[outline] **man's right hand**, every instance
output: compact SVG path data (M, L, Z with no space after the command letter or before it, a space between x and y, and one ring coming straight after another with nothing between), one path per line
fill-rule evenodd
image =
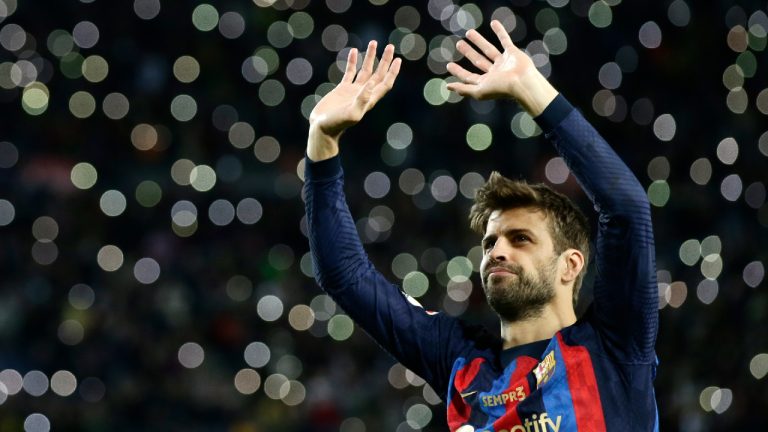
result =
M376 41L371 41L368 45L362 67L358 72L356 68L358 53L356 48L350 49L344 74L340 83L330 92L322 98L312 111L309 118L310 126L307 153L310 160L317 161L328 159L338 154L338 140L344 130L360 121L365 114L392 88L401 66L401 58L394 58L394 46L390 44L385 47L382 57L375 71L373 69L376 56Z

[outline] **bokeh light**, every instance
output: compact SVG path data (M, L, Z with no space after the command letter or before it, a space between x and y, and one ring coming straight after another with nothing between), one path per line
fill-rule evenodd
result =
M656 136L659 140L664 141L671 141L674 137L676 133L677 126L676 122L674 118L671 114L661 114L654 122L653 129Z
M134 266L134 275L137 281L145 285L154 283L159 278L161 271L160 267L157 261L151 258L140 258Z
M74 285L70 290L68 296L69 302L72 307L78 310L85 310L92 306L95 300L95 292L91 287L85 284L80 283Z
M85 330L83 326L79 321L73 320L65 320L58 326L58 336L60 341L66 345L73 346L82 342L85 335Z
M50 99L50 94L48 88L43 83L33 82L25 86L22 98L22 107L29 115L39 115L45 112L48 106Z
M251 225L257 223L261 218L263 214L263 208L259 201L253 198L245 198L238 203L236 210L237 217L243 224Z
M711 178L712 174L712 166L708 159L704 158L700 158L693 162L690 168L690 176L693 181L697 184L702 185L706 185Z
M102 109L105 115L112 120L119 120L123 118L128 114L130 107L130 102L125 95L116 92L106 95L102 103Z
M25 418L24 423L24 432L48 432L51 427L50 421L44 414L38 413L32 413Z
M743 271L743 279L746 284L750 287L755 288L759 286L764 279L765 273L765 269L763 263L759 261L753 261L746 265Z
M6 369L0 372L0 382L2 382L6 389L6 395L15 395L19 393L23 387L23 378L21 374L17 371L13 369Z
M567 166L564 161L561 157L555 157L548 161L545 167L545 174L548 181L555 184L562 184L569 178L570 172Z
M82 74L85 79L93 83L98 83L104 80L107 76L109 72L109 66L106 60L102 57L98 55L93 55L85 58L81 66L82 70Z
M199 30L205 32L212 30L218 25L219 15L217 9L212 5L204 3L197 6L192 13L192 21L194 26Z
M162 189L156 182L149 180L144 180L136 187L135 198L138 203L144 207L152 207L158 204L162 198Z
M173 72L176 79L183 83L190 83L197 79L200 74L200 66L198 61L194 57L186 55L178 58L174 63L173 68Z
M598 28L604 28L611 25L613 18L613 14L609 5L603 1L596 1L590 6L588 16L591 24Z
M251 342L246 348L244 354L244 359L247 364L254 368L260 368L265 366L269 361L271 357L271 352L268 346L262 342Z
M19 153L17 147L12 143L3 140L0 144L0 168L6 169L15 166L18 161Z
M71 371L61 370L52 374L50 382L52 391L58 395L64 397L69 396L74 393L77 387L77 378Z
M429 287L429 281L424 273L417 271L410 271L403 279L403 290L409 295L417 298L423 296L427 291Z
M69 109L73 116L80 119L84 119L89 117L96 111L96 102L94 97L89 92L83 91L77 91L69 98Z
M198 343L192 342L188 342L179 347L177 355L179 363L186 368L191 369L197 368L203 363L205 356L204 350Z
M768 354L762 353L754 356L750 362L749 367L751 373L755 379L761 379L768 375Z
M156 17L159 13L161 9L161 5L160 0L134 0L134 4L133 6L135 14L140 18L144 20L150 20Z
M221 15L218 25L219 32L227 39L236 39L242 35L245 30L246 24L244 18L239 12L229 11Z
M661 45L662 39L662 33L660 28L658 24L653 21L648 21L641 26L639 32L639 39L641 44L645 47L650 49L657 48Z
M173 98L173 99L170 105L170 110L173 117L180 122L187 122L193 119L197 113L197 109L198 109L196 100L191 96L186 94L182 94Z
M245 368L247 369L242 369L235 375L234 384L237 391L245 395L250 395L258 391L261 384L261 378L258 372L252 369Z
M219 199L210 204L208 215L210 220L216 225L221 226L227 225L233 221L235 216L235 208L228 200Z
M491 146L493 134L490 128L484 124L475 124L469 128L466 134L466 141L470 148L476 151L481 151L486 149Z
M334 316L328 321L327 328L329 336L336 341L343 341L349 338L352 334L354 330L354 322L346 315L340 314Z
M75 44L81 48L87 49L93 47L98 43L100 36L100 32L97 26L93 22L87 21L80 21L73 27L72 36Z
M34 397L40 397L48 391L49 387L49 379L44 373L38 370L31 370L23 376L22 387L26 393Z
M106 387L101 379L94 377L84 378L79 386L80 397L87 402L96 403L102 400L106 394Z
M688 25L690 21L691 17L691 12L689 7L685 0L676 0L669 4L668 8L667 13L668 18L671 23L678 27L684 27Z
M292 328L298 331L304 331L309 329L314 324L315 318L314 313L310 307L305 305L296 305L290 310L288 319Z
M111 272L118 270L123 265L124 257L122 250L116 246L112 245L105 245L99 251L97 257L97 261L99 265L104 271Z
M125 211L127 203L125 196L120 191L114 190L108 190L101 195L100 204L101 209L104 214L111 217L115 217L120 215Z
M197 165L190 172L189 184L193 187L192 188L200 192L206 192L211 190L216 184L217 179L215 170L211 167L206 165Z
M284 308L282 301L279 297L272 295L267 295L258 300L257 306L257 312L259 317L265 321L270 322L275 321L282 316Z

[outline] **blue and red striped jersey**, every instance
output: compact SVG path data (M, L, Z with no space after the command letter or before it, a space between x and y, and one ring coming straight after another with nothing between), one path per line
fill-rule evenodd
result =
M338 157L318 162L306 161L305 198L311 248L316 279L353 320L405 366L426 380L447 402L447 420L451 431L536 432L575 431L649 431L658 429L656 402L652 383L658 366L654 348L658 324L658 298L653 237L648 199L638 180L599 134L561 94L536 119L594 205L599 217L594 256L595 270L592 305L576 323L557 332L553 338L504 350L499 336L448 315L428 312L375 269L363 248L343 193L343 171Z

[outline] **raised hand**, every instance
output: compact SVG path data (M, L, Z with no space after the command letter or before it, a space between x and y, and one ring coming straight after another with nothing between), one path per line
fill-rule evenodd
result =
M447 88L462 95L481 100L499 98L514 98L532 115L539 115L558 93L537 69L528 55L514 45L509 35L499 21L493 19L491 26L503 49L503 53L495 46L475 30L469 30L466 35L467 39L473 43L474 47L464 40L457 41L457 48L481 73L472 72L453 62L448 64L447 69L460 82L448 83Z
M378 65L374 71L377 42L371 41L368 45L362 67L359 71L356 70L358 51L354 48L350 50L344 74L340 83L330 92L323 97L310 114L310 134L307 153L310 158L315 161L329 158L338 153L338 139L344 130L360 121L364 115L392 88L401 66L401 58L394 58L394 46L390 44L386 46Z

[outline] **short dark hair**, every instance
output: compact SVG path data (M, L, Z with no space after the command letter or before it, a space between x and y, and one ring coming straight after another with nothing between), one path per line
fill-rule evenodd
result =
M535 184L530 184L523 180L510 180L494 170L484 185L477 190L474 204L471 209L469 217L471 229L483 235L492 212L496 210L505 210L524 207L528 207L540 210L544 213L549 222L550 233L553 239L555 253L559 254L570 248L576 249L582 252L585 259L584 268L574 281L573 294L573 303L575 308L582 281L587 267L589 256L589 244L590 232L587 218L575 204L566 196L541 183Z

